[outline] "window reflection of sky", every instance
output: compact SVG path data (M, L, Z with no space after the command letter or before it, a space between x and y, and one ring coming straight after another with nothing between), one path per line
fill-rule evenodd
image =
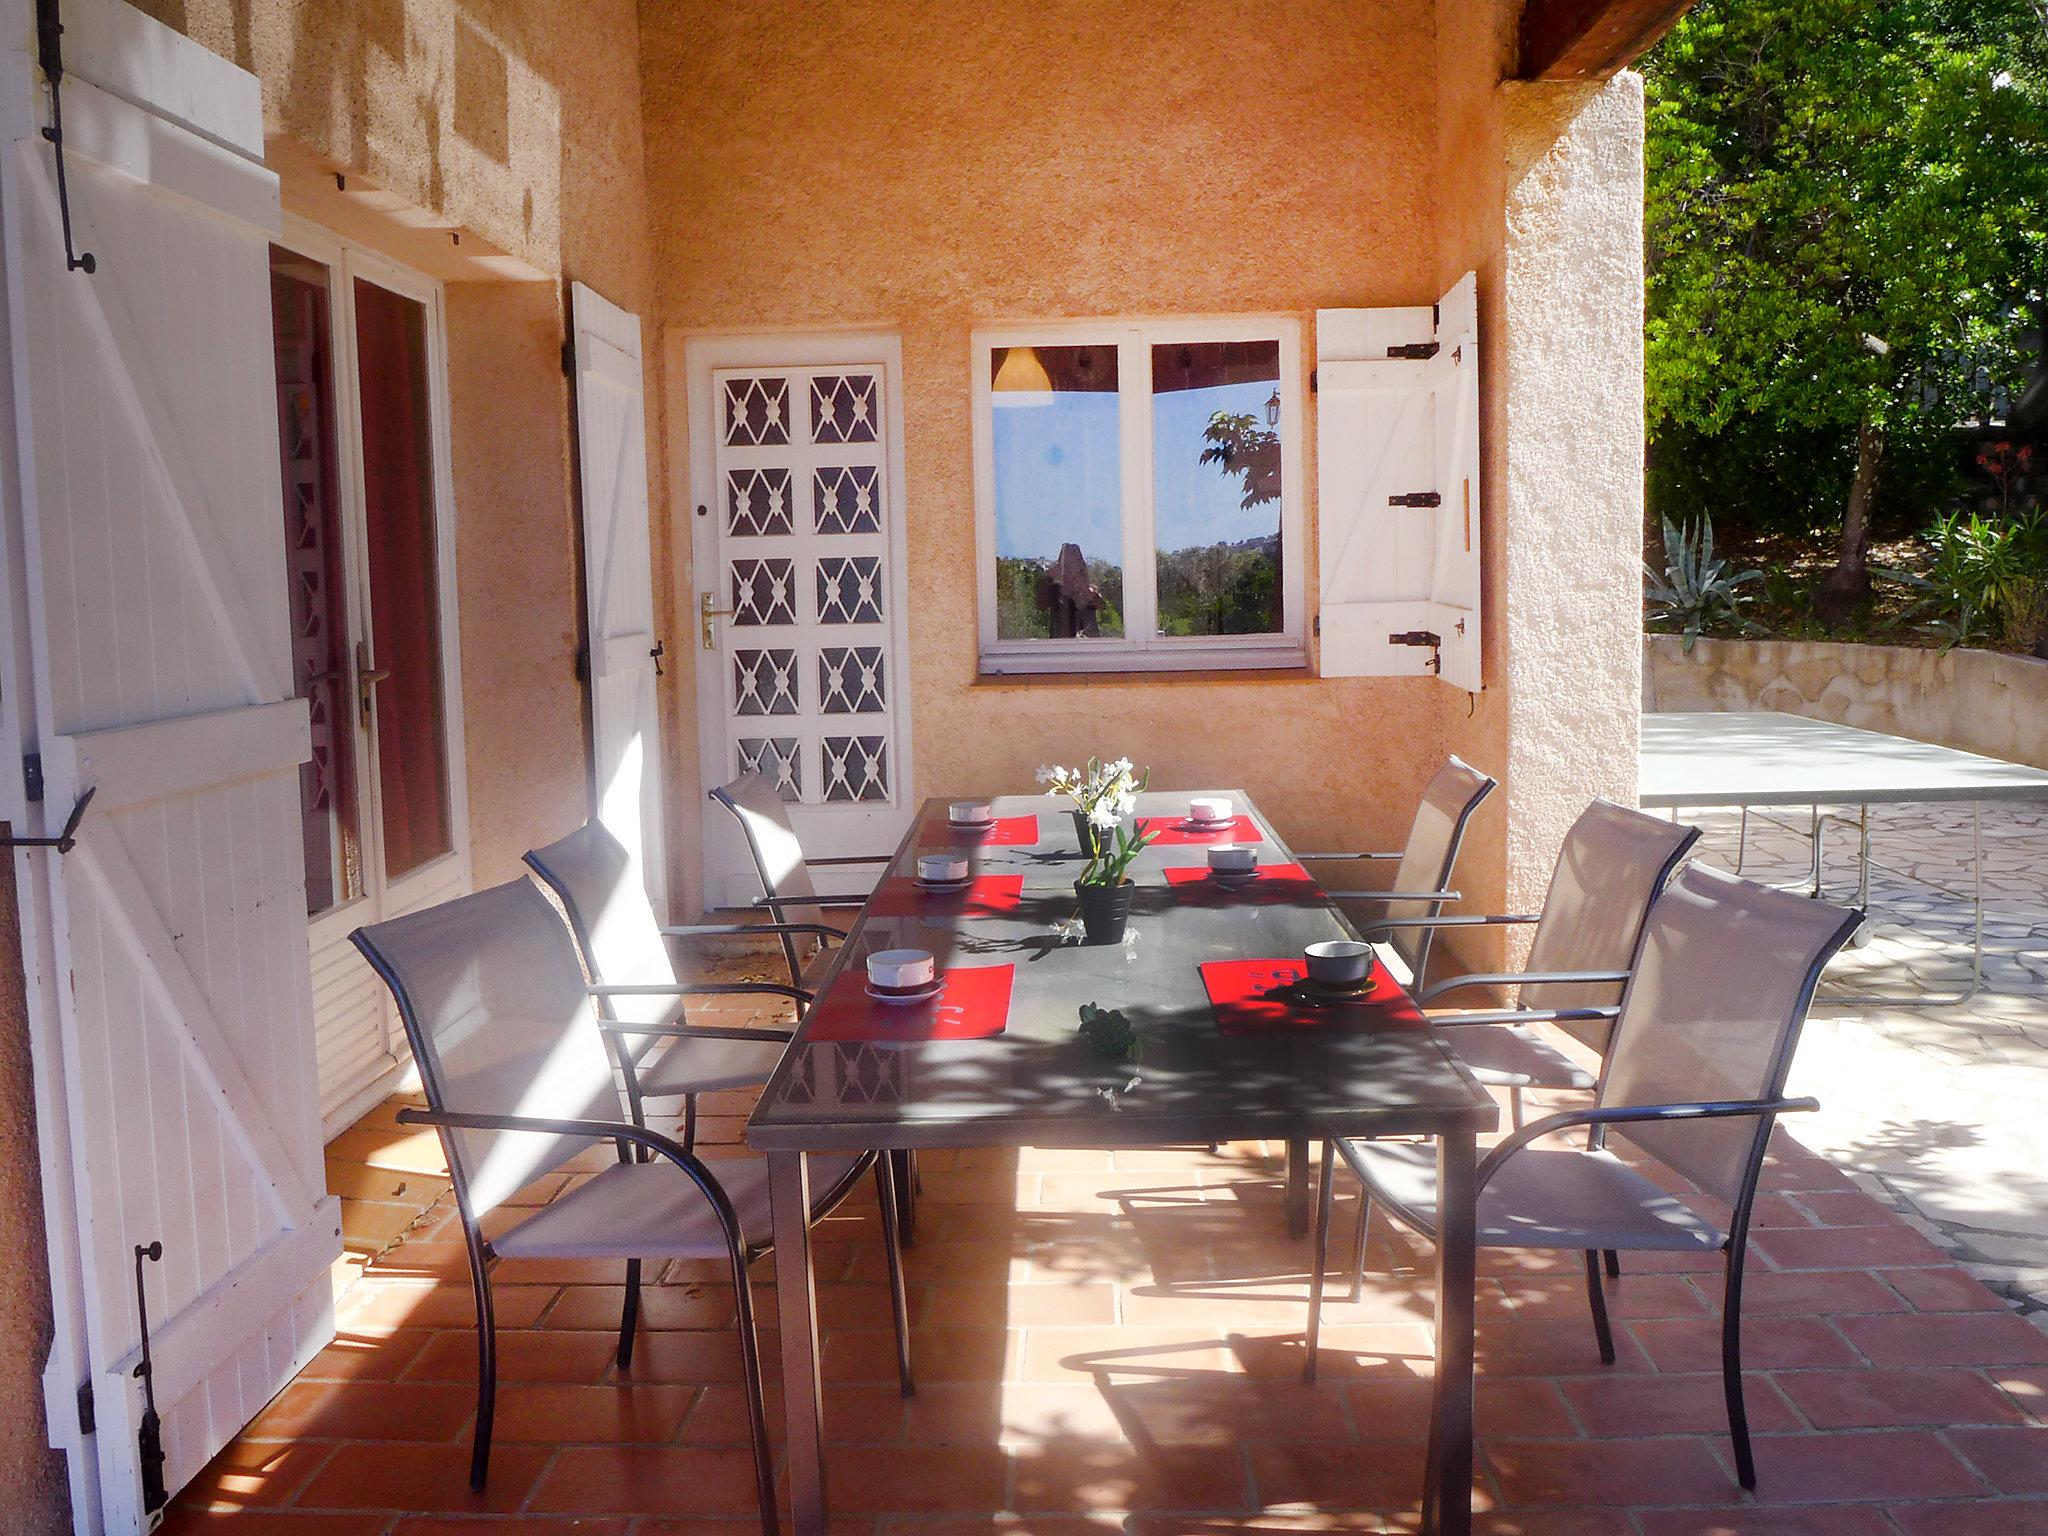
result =
M999 395L992 413L997 552L999 556L1053 559L1064 543L1077 543L1087 557L1122 564L1119 398L1108 392L1059 392L1046 404L1008 406ZM1217 411L1247 415L1264 431L1266 403L1276 386L1270 381L1251 381L1161 394L1154 397L1154 486L1157 541L1161 550L1235 542L1279 532L1279 502L1242 510L1243 479L1218 465L1200 463L1206 426Z

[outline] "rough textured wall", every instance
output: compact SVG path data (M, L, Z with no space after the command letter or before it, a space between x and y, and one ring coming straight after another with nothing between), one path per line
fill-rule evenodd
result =
M6 1489L6 1530L17 1536L56 1536L70 1530L69 1497L62 1458L48 1448L42 1409L41 1374L52 1336L49 1272L41 1206L38 1145L13 858L0 859L0 995L0 1169L0 1252L8 1255L4 1283L0 1283L0 1425L0 1488Z
M1431 682L1230 676L977 681L969 334L977 322L1058 317L1289 311L1425 302L1436 297L1432 7L1428 0L1321 0L1277 9L1011 0L943 10L902 0L815 7L784 1L740 6L644 2L642 12L648 159L662 316L683 331L876 325L901 332L904 352L914 742L920 793L1028 789L1038 762L1110 749L1152 764L1163 784L1245 784L1293 835L1363 847L1401 837L1423 775L1443 752L1443 707ZM688 469L678 456L672 493L684 511ZM1302 489L1313 527L1313 434ZM676 733L695 729L686 699Z
M1827 720L2048 768L2048 662L1993 652L1819 642L1698 640L1688 655L1677 636L1659 635L1645 637L1643 708L1647 711L1722 711L1771 710Z
M1510 911L1536 909L1565 829L1594 794L1634 803L1639 736L1640 656L1640 535L1642 512L1642 90L1640 76L1626 73L1603 85L1510 85L1502 87L1507 179L1503 314L1494 366L1504 371L1505 473L1495 476L1494 531L1499 543L1491 602L1503 630L1499 697L1488 702L1505 715L1506 897Z
M567 393L558 364L571 278L650 320L651 280L640 113L639 22L631 0L158 0L140 0L141 7L261 77L267 134L431 218L476 234L560 283L451 285L448 304L463 675L468 717L468 784L479 881L513 872L505 858L581 819L588 807L585 702L573 679L581 603ZM650 361L647 434L652 485L663 483L660 369ZM669 608L669 522L654 519L657 624ZM689 795L668 840L677 863L696 845L695 794ZM285 206L296 207L302 190L286 177ZM649 322L644 346L658 357L657 329Z

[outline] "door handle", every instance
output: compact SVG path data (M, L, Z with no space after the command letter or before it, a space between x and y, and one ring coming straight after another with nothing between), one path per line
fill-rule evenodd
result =
M733 609L715 607L715 595L710 592L701 592L699 607L701 647L708 652L717 649L713 620L718 617L731 616Z
M355 647L357 697L361 724L366 730L371 722L374 699L373 689L375 685L388 679L392 675L389 670L371 667L367 642L359 639Z

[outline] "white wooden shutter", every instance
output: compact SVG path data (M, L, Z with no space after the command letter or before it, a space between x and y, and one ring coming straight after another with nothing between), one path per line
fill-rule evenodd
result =
M3 587L8 643L0 709L8 746L39 758L44 796L30 802L11 763L0 774L4 813L19 831L54 829L88 787L96 791L74 849L17 854L58 1337L44 1378L52 1439L70 1454L76 1528L121 1533L150 1527L137 1439L143 1413L135 1249L161 1241L162 1261L141 1265L169 1489L187 1482L333 1335L330 1267L341 1249L337 1202L325 1195L316 1098L297 766L309 753L308 717L291 689L279 465L276 457L267 248L280 218L277 178L263 167L258 81L115 0L66 0L64 114L72 223L97 272L67 272L43 98L21 52L0 61L6 330L12 347L11 544ZM77 1412L82 1389L91 1393L93 1430Z
M639 319L577 282L572 285L573 349L583 530L596 814L637 859L656 912L667 915L661 776L662 770L644 425L644 382Z
M1434 675L1471 692L1481 688L1480 533L1482 511L1478 435L1478 357L1475 277L1468 272L1435 307L1320 311L1317 320L1320 594L1320 669L1323 675Z

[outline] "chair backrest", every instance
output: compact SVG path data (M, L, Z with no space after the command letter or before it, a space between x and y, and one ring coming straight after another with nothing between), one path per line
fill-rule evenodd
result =
M623 1109L610 1054L598 1029L571 934L546 894L525 877L356 931L350 937L393 992L431 1107L459 1112L619 1120ZM464 1131L444 1135L458 1195L473 1220L590 1146L589 1140L523 1132Z
M557 841L524 854L524 861L561 902L592 981L607 985L671 986L679 980L635 859L601 822L593 819ZM677 997L614 997L601 1004L613 1018L630 1023L663 1023L676 1013Z
M1525 966L1530 971L1622 971L1632 965L1652 903L1700 835L1699 830L1601 799L1595 799L1568 830L1561 846ZM1562 1008L1613 1005L1620 999L1623 984L1618 983L1533 983L1520 988L1520 1005L1530 1008ZM1606 1022L1561 1025L1592 1048L1605 1052L1612 1028Z
M1626 988L1600 1093L1602 1104L1619 1105L1766 1099L1781 1096L1800 1032L1822 969L1858 926L1862 914L1693 864L1672 880L1652 906L1633 976ZM1615 1131L1693 1182L1701 1190L1734 1206L1752 1192L1770 1122L1742 1117L1628 1125Z
M766 776L751 771L711 790L709 794L736 818L744 834L766 897L801 898L818 894L804 860L801 842L790 820L784 803ZM808 940L800 944L795 937L780 935L793 986L800 984L803 966L817 946ZM821 909L798 905L778 907L771 915L782 921L815 922L823 916Z
M1393 882L1393 890L1422 892L1448 889L1468 821L1479 803L1496 787L1496 781L1452 756L1432 777L1422 795ZM1424 979L1434 934L1428 928L1391 929L1387 941L1406 963L1418 983ZM1388 902L1384 915L1390 919L1438 916L1445 904L1439 901Z

